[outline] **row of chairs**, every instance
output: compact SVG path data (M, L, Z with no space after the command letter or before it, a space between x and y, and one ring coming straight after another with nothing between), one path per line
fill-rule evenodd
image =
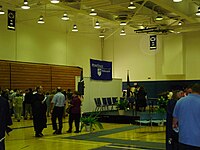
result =
M158 124L165 123L166 121L166 113L154 112L151 113L147 112L141 112L138 114L140 117L140 119L135 121L141 125L142 124L150 124L152 126L153 123Z
M117 102L117 97L104 97L102 98L94 98L94 101L96 106L95 111L109 110L110 108L112 111Z

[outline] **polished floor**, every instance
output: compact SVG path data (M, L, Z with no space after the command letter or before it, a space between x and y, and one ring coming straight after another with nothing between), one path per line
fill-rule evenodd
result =
M14 121L12 126L13 130L8 137L6 135L6 150L121 150L125 149L132 150L140 150L144 149L151 150L165 150L165 127L161 126L144 126L128 124L121 124L103 123L104 130L97 129L90 133L84 130L80 133L66 133L68 126L68 119L67 116L64 120L63 134L59 135L53 135L53 132L50 118L48 118L48 126L43 132L44 136L40 138L34 137L34 132L32 124L32 120L22 120L19 122Z

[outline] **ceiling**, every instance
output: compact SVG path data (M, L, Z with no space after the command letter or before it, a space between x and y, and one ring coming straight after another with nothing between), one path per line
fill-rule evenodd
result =
M70 32L73 24L77 24L80 32L87 33L103 33L109 35L111 35L116 32L120 32L122 28L129 32L136 33L161 34L174 33L196 31L200 30L200 18L195 15L200 5L200 0L184 0L178 3L175 3L171 0L131 0L136 7L136 9L130 10L128 7L130 3L130 0L60 0L60 4L53 4L48 0L28 0L30 8L29 10L24 10L20 8L23 4L23 0L0 0L0 5L2 5L4 12L7 9L11 9L16 11L16 15L17 22L31 22L31 24L37 24L37 20L41 14L44 16L45 24L52 28L59 28L59 26L64 28ZM59 18L61 18L65 11L71 19L66 23L62 25L57 25L65 22ZM97 13L97 16L90 16L89 13L93 7ZM99 29L95 29L93 28L97 20L100 22L101 28ZM161 21L156 21L155 19L157 15L161 15L164 19ZM120 22L124 21L128 24L124 27L120 26ZM177 25L181 21L183 25Z

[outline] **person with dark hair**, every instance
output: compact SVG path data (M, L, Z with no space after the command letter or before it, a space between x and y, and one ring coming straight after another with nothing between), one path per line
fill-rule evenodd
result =
M141 111L145 111L146 110L147 102L146 103L147 99L147 97L146 99L147 94L143 86L139 87L139 89L136 96L137 96L136 100L137 98L137 108L138 106L137 110Z
M33 94L32 106L33 120L34 127L35 133L36 138L37 137L42 137L43 135L42 133L43 129L47 127L46 122L47 124L46 112L47 108L45 100L45 97L43 93L43 89L42 86L40 86L36 88L36 92L37 93Z
M173 126L174 130L177 129L179 130L179 149L184 150L200 150L200 84L196 84L192 86L192 93L182 98L176 103L173 114Z
M73 92L72 94L71 89L68 89L66 93L67 101L70 102L72 98Z
M62 129L63 125L62 121L64 110L66 100L64 94L60 93L62 92L62 89L59 87L57 88L57 92L54 96L51 102L51 108L52 118L52 122L53 130L55 130L53 134L60 134L62 133ZM56 120L58 117L59 127L58 129L57 125Z
M72 127L73 121L75 121L75 125L76 131L73 133L79 133L79 128L81 113L81 94L79 92L75 91L72 96L72 99L70 105L69 121L69 131L68 129L67 133L71 133L72 131Z
M26 120L28 117L29 114L31 120L32 118L32 109L31 105L33 96L33 93L32 88L29 88L28 90L27 88L24 99L25 107L25 112L24 119Z
M173 111L177 101L182 97L184 96L184 92L179 90L175 90L177 91L173 91L173 93L172 98L168 101L167 105L167 109L166 126L166 150L178 150L178 133L173 130L172 125L173 115L172 117Z
M12 129L7 126L13 125L12 124L11 115L10 116L9 105L8 100L7 100L0 95L0 150L5 150L5 132L9 133Z

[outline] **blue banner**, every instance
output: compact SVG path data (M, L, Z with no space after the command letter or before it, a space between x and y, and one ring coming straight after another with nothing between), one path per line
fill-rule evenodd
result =
M150 35L150 50L155 50L157 47L157 36L155 35Z
M92 79L97 80L112 80L112 62L103 61L90 59L91 76Z
M10 30L15 30L15 11L9 10L8 11L8 23L7 28Z

